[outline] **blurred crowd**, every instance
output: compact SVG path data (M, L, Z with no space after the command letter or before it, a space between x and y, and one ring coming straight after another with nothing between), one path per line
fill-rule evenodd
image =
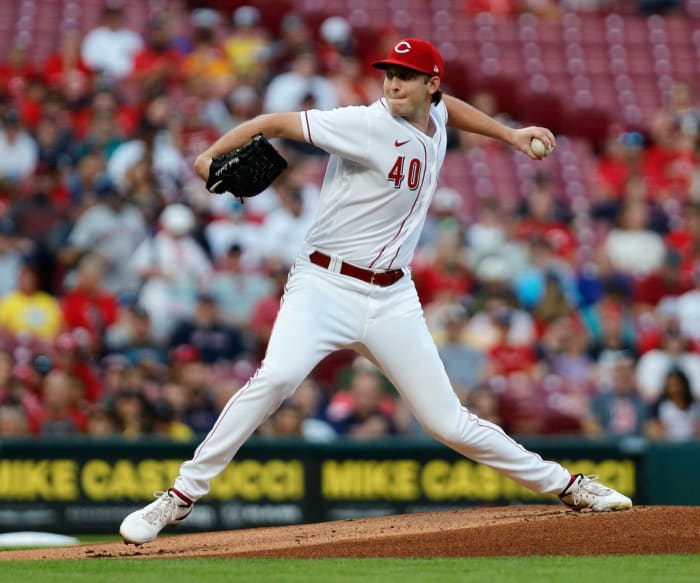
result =
M189 440L208 431L227 400L253 374L264 356L290 266L314 216L326 159L325 154L305 144L279 143L291 167L261 196L244 201L209 194L192 170L193 158L220 134L258 113L371 103L381 95L381 77L368 63L385 54L400 32L386 27L371 44L359 43L345 17L329 17L313 27L298 13L282 15L278 31L263 27L258 8L241 5L230 13L169 2L140 33L127 27L122 2L105 0L101 24L85 33L66 27L55 51L45 62L35 63L23 42L14 42L0 67L0 439L26 436L154 437ZM616 127L595 160L596 188L584 213L572 207L547 172L538 173L527 196L514 208L503 208L496 196L483 198L469 217L460 212L460 189L439 188L412 269L427 321L457 393L467 408L516 435L644 436L653 439L686 440L700 436L700 108L689 86L678 82L671 100L648 131ZM294 394L257 432L265 436L300 436L313 441L423 434L393 386L368 361L346 350L325 358ZM484 142L465 135L452 135L449 156L484 147Z

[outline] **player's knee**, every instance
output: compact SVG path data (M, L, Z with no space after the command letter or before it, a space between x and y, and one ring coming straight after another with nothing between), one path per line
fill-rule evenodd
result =
M461 429L458 423L452 422L448 420L435 418L437 419L428 419L420 420L424 428L432 437L445 444L456 443L461 442Z
M278 396L280 402L292 395L299 384L290 372L281 368L268 368L263 373L265 378L264 379L266 385L270 391Z

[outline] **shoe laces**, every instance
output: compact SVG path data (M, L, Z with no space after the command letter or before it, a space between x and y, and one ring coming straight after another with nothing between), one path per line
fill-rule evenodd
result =
M154 525L170 522L176 518L178 509L178 505L176 500L166 492L162 491L156 491L153 496L158 497L144 515L145 520Z
M607 496L613 491L597 481L598 475L593 474L586 476L582 476L578 484L576 485L571 493L573 503L577 505L585 500L586 495L601 496Z

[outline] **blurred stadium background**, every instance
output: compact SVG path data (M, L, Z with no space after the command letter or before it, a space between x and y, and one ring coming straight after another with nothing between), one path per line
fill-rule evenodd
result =
M119 438L172 440L188 444L207 432L229 395L243 384L262 358L290 263L313 216L326 159L324 153L300 144L281 144L291 168L267 193L242 205L231 197L210 196L191 170L194 157L221 133L259 112L369 103L381 95L381 78L368 64L401 37L420 36L437 44L447 62L443 89L512 125L544 125L556 132L558 148L539 163L492 141L453 132L439 188L412 268L427 318L459 397L474 411L521 438L555 436L691 443L700 436L700 102L700 0L501 0L285 0L188 2L175 0L0 0L0 444L78 437L85 443ZM261 438L299 438L315 443L424 436L392 386L365 361L343 350L323 361L294 397L257 432Z

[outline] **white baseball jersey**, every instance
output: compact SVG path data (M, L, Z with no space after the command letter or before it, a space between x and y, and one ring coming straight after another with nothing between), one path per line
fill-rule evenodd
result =
M398 269L407 266L410 262L437 184L438 174L445 157L447 109L442 102L431 107L432 126L436 128L431 138L402 118L391 114L383 98L369 106L354 106L325 111L311 110L300 113L306 141L331 154L323 183L317 216L307 235L306 242L315 248L357 265L375 269Z

